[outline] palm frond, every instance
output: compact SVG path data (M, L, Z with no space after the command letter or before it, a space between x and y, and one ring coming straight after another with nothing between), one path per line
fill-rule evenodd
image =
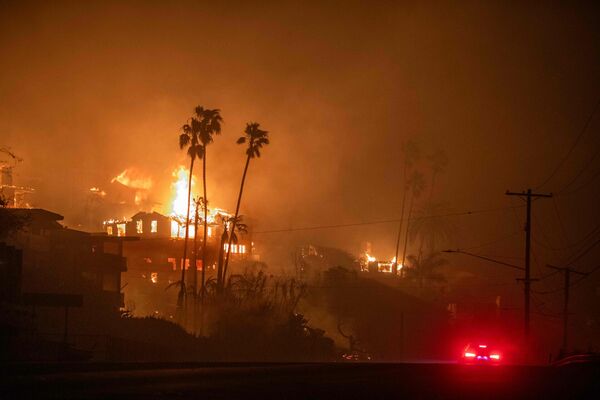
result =
M190 142L190 137L189 133L181 133L179 137L179 143L180 149L182 149L187 146Z

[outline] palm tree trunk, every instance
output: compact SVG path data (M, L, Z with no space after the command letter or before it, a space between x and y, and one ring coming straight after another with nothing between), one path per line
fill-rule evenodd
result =
M224 252L224 247L225 243L228 239L228 236L226 235L227 231L225 231L221 237L218 254L217 280L217 291L220 293L223 286L223 272ZM226 230L226 225L225 228Z
M178 296L177 307L180 308L184 306L185 292L186 291L185 284L185 279L187 251L187 244L189 237L189 220L191 197L191 188L193 168L195 159L192 156L190 165L188 187L188 192L187 211L185 223L185 236L184 243L183 256L181 264L182 273L181 274L180 291Z
M194 221L194 228L193 255L193 261L192 266L193 270L193 292L192 299L193 297L192 308L192 317L193 331L196 332L197 330L197 311L198 306L197 301L197 283L198 279L197 262L197 254L198 248L197 244L198 230L198 224L199 216L198 203L196 202Z
M202 304L204 301L205 292L206 270L206 262L207 226L207 213L208 205L206 185L206 146L203 147L203 183L204 205L204 227L203 231L202 252L202 261L201 284L201 291L200 298Z
M196 264L197 266L197 252L198 248L197 244L198 230L198 222L199 218L198 205L196 204L194 223L194 230L193 253L193 287L194 291L193 295L194 299L196 298L198 278L197 269Z
M225 281L227 273L229 259L236 225L239 213L239 210L246 176L249 165L250 159L250 154L248 154L245 166L241 183L240 191L238 196L235 214L233 222L231 229L229 233L229 238L227 251L224 268L223 275L223 281Z
M395 265L393 268L397 269L398 263L398 256L403 223L404 217L406 197L407 190L406 185L407 165L406 162L404 167L403 186L404 188L401 209L401 218L399 223L398 232L395 251Z
M407 221L406 233L405 238L403 252L402 261L401 265L402 265L404 270L404 265L406 258L407 245L408 241L410 224L410 220L412 215L414 198L414 193L412 193L409 207L409 211Z

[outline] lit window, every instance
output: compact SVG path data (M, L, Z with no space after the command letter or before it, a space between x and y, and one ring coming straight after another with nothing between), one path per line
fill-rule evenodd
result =
M141 220L137 220L136 223L136 231L138 234L142 234L143 232L143 221Z
M180 225L175 220L171 220L171 237L174 238L179 238L180 229Z
M109 235L113 235L113 228L112 226L108 226L107 229L108 236Z
M156 220L152 220L151 223L151 233L157 233L158 229L158 224Z
M178 269L177 268L176 259L172 257L170 257L169 256L168 261L172 266L172 270L174 271Z
M237 253L237 246L236 244L232 244L232 248L231 252L233 253Z
M122 223L121 224L117 224L117 236L121 237L126 235L126 224Z
M208 237L212 237L212 228L210 227L207 228L207 233Z
M224 246L224 251L227 252L228 250L228 243L225 243Z
M239 252L243 254L246 252L245 245L240 245L239 248Z
M151 272L151 274L150 279L153 284L156 284L158 280L158 273L156 272Z

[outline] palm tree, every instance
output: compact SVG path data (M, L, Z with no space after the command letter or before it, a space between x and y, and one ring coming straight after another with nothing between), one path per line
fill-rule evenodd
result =
M203 191L204 207L202 253L201 293L200 298L202 302L204 300L205 288L207 257L206 249L208 234L208 203L206 177L206 150L208 145L213 142L213 136L221 133L222 118L219 109L205 109L199 106L195 110L197 117L201 119L202 123L200 133L200 141L203 146Z
M249 165L251 159L256 158L260 158L260 151L262 147L269 144L268 132L260 129L260 123L247 123L244 133L236 142L238 144L243 144L247 143L246 153L247 157L244 169L233 222L229 239L223 274L223 282L226 278L228 265L231 249L231 245L237 222L246 177Z
M414 199L419 197L423 191L425 187L425 181L424 176L421 172L417 171L413 171L413 172L407 183L406 191L410 190L411 196L407 221L406 232L404 244L402 260L401 264L403 267L406 258L406 254L409 234L410 228L410 222L412 215L414 203Z
M204 203L207 204L206 187L206 146L213 142L213 134L220 134L222 120L219 109L206 109L201 106L197 106L194 110L195 115L191 117L190 122L182 127L182 132L179 137L179 144L181 149L187 148L187 153L191 160L189 173L187 207L185 233L180 290L178 298L178 306L180 307L184 304L185 288L185 265L187 254L187 244L189 237L189 230L191 195L191 187L194 163L197 157L203 159L203 179ZM204 231L203 248L202 289L204 286L206 258L207 214L207 208L204 206Z
M454 225L446 218L441 215L447 214L449 210L448 206L441 203L426 202L420 210L418 210L417 216L413 220L411 232L412 240L420 239L418 257L421 258L424 250L430 253L436 252L436 244L449 239L454 231Z
M199 140L200 121L193 117L192 117L189 124L183 125L182 132L179 137L179 143L180 149L187 148L187 154L190 158L190 164L188 184L187 211L186 217L184 221L185 225L185 231L183 255L181 266L181 273L180 288L177 303L177 307L179 308L183 307L186 290L185 285L185 279L187 252L187 244L189 237L190 204L191 202L191 191L193 171L194 164L197 157L202 157L203 152L202 145Z
M398 263L398 256L400 243L400 239L402 231L405 209L406 196L408 191L406 188L406 184L409 170L420 157L421 153L420 148L415 141L410 140L402 145L402 152L404 157L403 176L402 187L403 185L403 194L401 206L401 216L399 224L395 252L395 261L393 268L394 273L396 272Z

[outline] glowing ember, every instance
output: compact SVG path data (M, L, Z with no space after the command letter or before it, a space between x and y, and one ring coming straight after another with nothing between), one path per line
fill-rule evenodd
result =
M101 197L105 197L106 196L106 192L97 187L92 187L91 189L90 187L90 192L97 195Z

